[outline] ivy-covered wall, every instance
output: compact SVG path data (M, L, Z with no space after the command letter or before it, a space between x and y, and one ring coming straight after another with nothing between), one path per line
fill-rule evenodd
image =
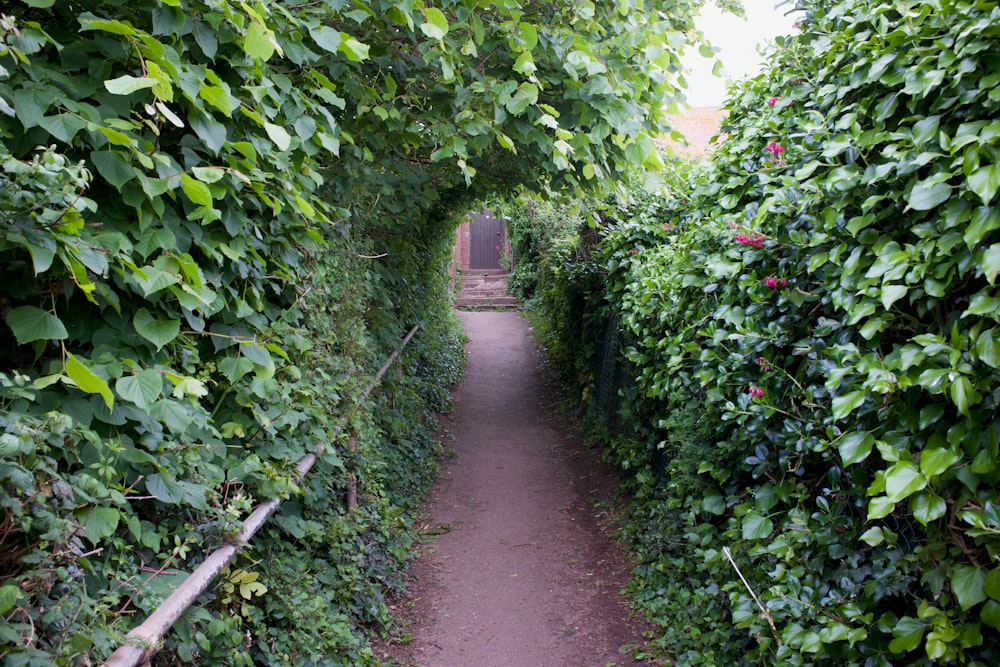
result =
M625 428L609 441L609 453L630 475L634 494L629 529L641 560L632 591L660 628L661 646L682 665L992 665L1000 658L1000 519L998 293L1000 246L1000 87L1000 8L993 2L883 2L804 0L798 33L778 43L763 74L731 89L723 139L708 164L681 164L667 173L668 195L641 197L608 209L593 264L607 273L603 289L590 292L622 324L623 356L635 371L622 393ZM564 332L570 342L600 335L593 330Z

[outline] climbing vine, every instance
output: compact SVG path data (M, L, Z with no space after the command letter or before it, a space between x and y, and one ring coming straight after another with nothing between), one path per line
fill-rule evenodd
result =
M470 202L505 187L538 181L552 188L591 190L631 163L658 164L653 142L678 94L678 50L693 38L691 15L700 2L424 2L414 0L295 2L212 0L14 0L0 14L0 326L0 645L9 664L79 664L99 661L217 544L233 539L245 511L266 498L288 499L272 526L181 621L162 647L162 661L209 664L373 664L365 633L391 625L385 602L408 552L410 512L434 469L434 412L449 409L447 387L461 372L461 334L449 309L446 267L451 234ZM423 328L411 351L369 402L358 400L376 368L414 323ZM297 459L321 446L325 451L311 477L298 483L290 472ZM354 482L361 504L348 514L345 495Z
M667 172L669 194L640 209L617 206L608 211L600 250L609 312L619 317L635 387L622 389L629 426L611 441L610 452L631 474L636 497L630 529L642 559L633 590L663 629L662 644L680 664L868 665L991 664L996 662L1000 604L997 513L998 457L996 324L1000 174L996 112L999 10L993 2L881 2L807 0L795 35L778 40L764 73L731 89L723 131L710 162Z

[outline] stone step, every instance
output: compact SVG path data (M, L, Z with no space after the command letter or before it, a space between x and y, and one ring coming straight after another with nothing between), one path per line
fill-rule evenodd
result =
M507 308L517 308L518 302L516 298L509 296L487 297L474 297L460 296L456 298L455 305L456 308L477 308L484 309Z
M460 282L462 286L469 285L481 284L496 285L507 285L507 275L497 275L495 276L463 276Z
M507 275L511 272L505 269L470 269L462 271L462 276L484 276Z
M466 271L462 273L459 281L460 289L456 297L455 306L459 308L492 309L503 308L515 308L518 304L517 299L508 293L507 286L508 271L500 269L498 270L476 270Z

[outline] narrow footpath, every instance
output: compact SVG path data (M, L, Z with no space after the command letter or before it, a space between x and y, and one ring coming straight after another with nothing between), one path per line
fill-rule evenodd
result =
M526 321L517 312L460 312L469 338L467 374L458 387L443 445L454 454L446 457L427 506L424 530L428 540L413 567L408 597L397 605L412 641L379 649L390 652L385 663L421 667L602 667L638 664L630 656L642 643L643 622L631 616L619 592L626 585L629 568L613 539L604 504L614 491L614 476L585 449L579 434L570 431L555 410L562 396L549 381L541 352Z

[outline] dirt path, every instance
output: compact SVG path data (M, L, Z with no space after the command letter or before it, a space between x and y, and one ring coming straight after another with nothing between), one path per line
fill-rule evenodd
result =
M627 582L628 566L600 523L605 511L591 501L607 499L614 487L614 478L584 450L578 434L571 433L553 412L560 395L548 382L540 351L525 320L513 312L469 312L461 314L469 338L467 375L457 389L450 430L455 456L445 462L427 506L428 533L437 533L414 564L409 598L400 605L412 642L387 648L399 664L432 667L597 667L634 664L630 652L642 642L643 625L630 616L618 592Z

